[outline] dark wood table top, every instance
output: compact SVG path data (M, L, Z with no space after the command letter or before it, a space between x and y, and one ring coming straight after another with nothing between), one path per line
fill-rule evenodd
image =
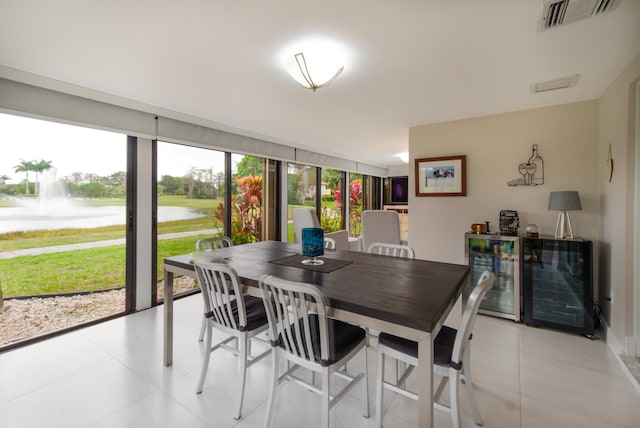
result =
M333 308L344 310L413 328L431 333L435 326L440 325L442 316L448 313L460 294L469 272L468 266L438 262L398 258L351 251L328 250L323 257L353 262L330 273L315 272L301 268L284 266L268 262L289 255L301 253L300 245L274 241L264 241L259 243L241 245L215 250L215 258L224 260L235 269L245 284L257 287L259 278L266 273L289 280L315 284L322 290ZM190 254L165 258L164 264L193 271Z

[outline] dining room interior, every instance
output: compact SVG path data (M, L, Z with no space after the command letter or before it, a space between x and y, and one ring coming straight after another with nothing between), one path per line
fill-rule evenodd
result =
M367 328L368 395L376 396L379 331L397 334L420 343L420 359L432 366L431 343L445 324L458 329L468 294L485 269L496 273L496 284L481 303L470 346L474 393L485 427L634 427L640 419L640 57L640 3L630 0L532 0L515 4L500 0L445 5L430 1L327 3L320 11L308 2L208 2L81 5L65 0L54 5L10 0L0 3L0 304L0 338L9 337L25 319L35 333L0 343L0 418L10 426L108 427L113 426L262 426L269 410L270 355L248 368L242 416L236 420L237 357L213 351L201 394L195 394L205 353L202 294L190 264L199 239L226 235L233 244L219 250L256 295L260 274L274 273L324 289L338 319ZM8 214L22 202L38 203L46 187L35 159L48 160L68 187L61 196L80 206L118 206L117 231L97 230L115 225L75 225L75 233L24 234L28 216ZM386 390L381 409L370 403L370 417L363 417L361 392L357 386L329 411L331 427L374 426L380 414L384 426L453 426L449 414ZM411 270L426 263L461 268L465 273L433 319L391 310L416 284L439 289L429 278L418 282ZM321 426L321 398L286 381L275 399L272 426ZM42 326L66 316L52 309L18 312L31 299L94 298L119 292L113 311L86 310L96 315L42 334ZM323 249L324 268L278 265L274 259L303 254L302 240L295 235L305 227L321 228L333 247ZM381 241L410 248L410 258L368 266L368 251L370 244ZM31 137L38 122L97 132L80 137L78 150L63 133ZM262 241L282 243L288 251L251 265L246 258ZM418 365L406 387L433 395L431 371ZM391 294L371 292L352 301L347 287L384 280ZM472 404L460 389L461 426L475 426ZM393 218L393 227L375 225L366 237L366 216L377 211ZM334 54L324 76L313 68L321 54ZM313 215L311 223L295 228L295 211ZM88 193L97 182L111 191L107 194ZM12 120L25 121L15 134L8 132ZM39 281L52 286L25 289L21 285ZM257 342L252 351L267 351L273 344ZM358 357L347 364L347 369L363 370ZM91 287L80 279L92 266ZM57 210L52 208L33 216L40 220ZM331 259L343 262L335 271ZM213 339L224 337L213 327Z

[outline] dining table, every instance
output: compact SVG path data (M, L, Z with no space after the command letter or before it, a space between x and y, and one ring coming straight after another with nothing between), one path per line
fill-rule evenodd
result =
M302 264L301 245L277 241L262 241L213 250L209 253L193 253L164 258L164 366L170 366L173 362L173 275L184 275L195 278L194 259L228 264L236 270L242 282L251 294L259 295L258 285L261 275L272 275L288 280L312 284L318 287L325 295L332 317L379 332L386 332L418 342L417 392L418 396L418 427L433 427L433 342L441 327L468 283L469 268L465 265L415 259L408 259L344 250L327 250L321 258L325 263L316 267Z

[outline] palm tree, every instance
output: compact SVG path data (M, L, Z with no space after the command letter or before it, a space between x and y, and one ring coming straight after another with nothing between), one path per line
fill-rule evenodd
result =
M36 176L35 181L36 179L36 194L39 194L39 187L38 174L43 172L51 168L52 166L52 161L46 161L42 159L38 162L35 161L35 160L31 162L33 166L33 171L35 172Z
M0 184L3 188L6 183L6 181L8 181L12 179L8 176L4 174L2 175L0 175Z
M28 176L29 172L34 170L34 161L24 161L22 158L21 161L19 165L14 166L14 170L16 173L23 172L26 174L25 181L25 195L29 195L29 178Z

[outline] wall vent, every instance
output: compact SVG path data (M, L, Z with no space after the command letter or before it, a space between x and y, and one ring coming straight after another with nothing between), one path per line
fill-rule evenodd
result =
M530 86L530 93L536 93L545 92L549 91L574 87L577 83L579 76L579 74L569 76L555 79L542 82L535 83Z
M543 31L566 24L598 15L615 10L621 0L544 0L542 6L542 12L538 27L538 31Z

